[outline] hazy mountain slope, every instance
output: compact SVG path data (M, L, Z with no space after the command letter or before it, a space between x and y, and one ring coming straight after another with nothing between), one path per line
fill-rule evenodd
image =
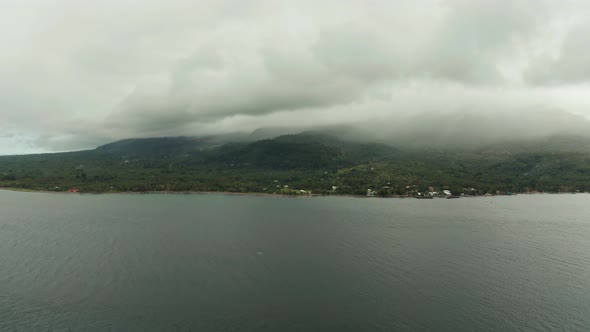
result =
M577 136L573 137L559 136L546 140L530 140L488 145L480 149L396 148L379 143L344 141L333 136L309 132L305 134L289 135L248 143L210 144L209 140L183 137L123 140L102 146L94 150L65 153L0 157L0 186L60 191L74 186L86 191L98 191L193 190L274 192L285 185L321 193L362 194L368 188L377 189L388 194L404 194L408 187L424 190L431 186L438 188L452 188L457 191L475 187L480 194L499 190L519 192L531 190L550 191L590 190L590 140Z

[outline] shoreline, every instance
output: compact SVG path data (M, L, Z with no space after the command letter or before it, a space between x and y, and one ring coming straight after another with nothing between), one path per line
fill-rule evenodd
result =
M124 191L100 192L77 192L73 193L64 191L39 190L19 188L0 187L0 191L20 192L46 194L63 194L94 195L112 194L117 195L142 195L165 194L190 195L220 195L243 196L279 197L287 197L291 198L300 197L342 197L365 198L379 198L383 199L387 198L392 199L410 199L416 197L410 196L373 196L346 194L309 194L295 195L271 193L245 192L208 191L148 191L144 192ZM542 195L546 194L550 195L563 194L584 194L584 192L575 193L565 192L550 193L546 192L533 192L529 193L518 193L510 195L490 195L462 196L460 198L506 197L522 195ZM445 199L448 197L433 197L433 199Z
M66 194L73 195L71 194L86 195L110 195L108 194L117 195L147 195L162 194L169 195L167 194L186 195L220 195L243 196L256 196L279 197L291 197L289 198L300 197L350 197L363 198L368 196L363 195L341 194L328 195L324 194L307 194L295 195L271 193L247 192L208 191L146 191L142 192L128 191L93 192L75 192L75 193L63 191L39 190L16 188L0 187L0 191L20 192L46 194ZM412 198L414 197L394 196L389 196L385 197L377 196L373 196L369 198Z

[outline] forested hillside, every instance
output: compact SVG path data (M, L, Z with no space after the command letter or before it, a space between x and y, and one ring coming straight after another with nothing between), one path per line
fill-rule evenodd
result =
M565 192L590 191L590 154L588 141L578 138L556 138L541 142L515 142L466 150L414 148L409 149L391 144L346 141L330 136L314 133L296 134L245 143L228 143L220 145L207 139L181 137L169 138L129 139L105 145L93 150L63 153L0 157L0 187L60 191L75 188L82 192L161 191L217 191L283 193L312 192L318 194L365 194L369 188L381 195L413 195L417 192L426 192L430 186L437 191L445 189L458 193L477 195L513 192Z

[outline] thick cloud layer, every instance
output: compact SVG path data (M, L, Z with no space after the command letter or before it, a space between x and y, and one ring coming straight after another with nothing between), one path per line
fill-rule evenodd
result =
M556 121L556 111L590 116L590 44L586 43L590 30L590 5L581 0L501 0L393 1L371 0L331 1L220 0L185 1L141 0L86 2L69 0L0 0L0 41L0 154L88 148L120 138L177 135L199 135L253 130L260 127L289 127L302 128L335 125L354 125L384 134L396 127L383 124L404 123L404 131L414 132L443 123L447 129L458 114L482 116L501 127L504 119L515 119L509 131L498 131L504 137L512 132L557 132L569 130L572 120Z

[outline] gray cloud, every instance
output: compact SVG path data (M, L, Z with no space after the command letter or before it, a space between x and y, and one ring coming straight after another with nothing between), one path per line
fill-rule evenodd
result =
M587 45L588 36L590 35L590 24L584 24L578 23L568 33L562 42L562 44L555 55L549 55L536 61L526 73L528 79L536 83L553 85L579 83L590 83L590 64L587 59L590 59L590 49Z
M268 0L172 1L104 1L84 4L69 0L25 0L0 2L0 19L6 27L0 32L3 50L0 54L0 131L12 134L0 136L0 153L87 148L119 138L173 135L194 135L253 130L265 126L305 127L347 124L361 124L381 130L377 123L403 122L407 118L461 112L500 119L512 114L552 108L590 117L588 91L590 68L587 63L590 47L584 40L590 30L590 5L579 1L522 0L480 1L455 0L388 1L374 0L330 1L272 1ZM546 123L555 117L537 111L534 123ZM562 131L572 124L566 121L560 124Z

